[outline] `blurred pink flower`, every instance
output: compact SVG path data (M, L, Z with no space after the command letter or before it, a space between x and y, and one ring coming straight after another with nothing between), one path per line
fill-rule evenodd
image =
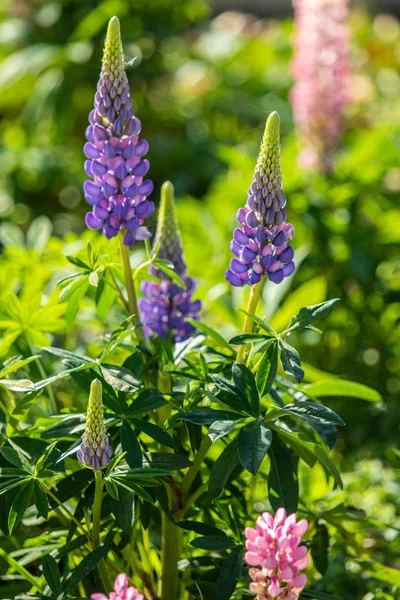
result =
M251 568L249 574L253 581L250 586L250 590L255 593L258 600L271 600L275 597L279 600L296 600L306 583L306 575L298 573L307 567L309 562L306 546L300 546L301 539L308 527L308 522L304 519L296 522L296 513L287 516L285 508L279 508L276 512L275 517L268 513L264 513L258 518L254 529L249 527L245 529L246 547L245 561L252 567L261 567L261 569Z
M293 0L295 19L294 55L292 63L292 71L295 81L291 94L291 98L297 130L302 144L300 159L302 166L330 172L333 165L333 155L337 147L343 127L343 116L344 110L349 101L348 91L350 70L349 53L350 32L347 24L348 14L348 0Z
M129 583L127 575L121 572L116 578L114 584L114 591L110 592L109 596L102 593L96 593L91 595L91 600L144 600L144 596L138 592L136 588L132 586L128 586Z

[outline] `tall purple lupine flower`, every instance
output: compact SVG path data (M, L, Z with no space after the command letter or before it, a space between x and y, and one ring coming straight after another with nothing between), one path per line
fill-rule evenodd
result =
M334 154L342 131L344 110L349 100L348 93L348 82L350 70L349 53L350 32L347 25L348 11L348 0L293 0L295 12L295 26L294 55L292 66L295 83L291 93L295 121L302 144L300 159L302 166L327 172L332 170Z
M144 332L147 337L154 335L165 338L171 333L175 342L180 342L189 338L195 332L195 327L186 320L189 318L198 320L202 302L192 300L192 296L196 288L195 280L188 276L175 212L174 197L174 189L171 182L165 182L161 191L161 202L157 230L154 243L154 248L158 253L158 258L169 261L174 267L174 271L186 285L186 289L182 288L165 273L153 265L150 270L152 274L160 278L161 282L147 280L142 283L141 290L144 296L139 302L139 306L141 313L141 320L144 324Z
M142 181L150 166L149 161L141 158L148 152L148 142L143 139L139 141L141 126L139 119L134 116L127 77L125 71L124 58L118 17L113 17L109 22L105 44L102 67L93 109L89 116L90 124L86 131L87 142L83 150L88 159L85 163L85 171L92 179L85 182L84 191L86 199L94 208L86 216L86 225L91 229L102 229L107 238L115 237L120 231L124 233L123 241L126 246L131 246L136 239L141 240L151 235L141 223L154 212L154 203L146 199L154 189L151 180Z
M109 465L111 456L113 451L109 443L109 439L105 429L102 396L102 384L97 378L92 382L90 391L87 414L85 431L82 437L82 441L77 452L78 460L84 465L96 471Z
M293 262L294 252L292 247L288 245L294 234L294 229L292 225L286 222L286 199L282 190L282 182L280 168L280 121L278 113L274 112L268 118L253 179L249 189L247 202L245 208L240 208L237 214L237 219L241 227L235 229L230 248L236 257L231 260L230 267L226 272L226 279L232 286L253 285L259 283L263 276L267 276L273 282L278 284L286 277L293 273L295 266Z

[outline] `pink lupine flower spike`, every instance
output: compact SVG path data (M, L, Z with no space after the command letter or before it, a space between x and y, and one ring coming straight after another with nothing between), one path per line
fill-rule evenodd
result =
M248 572L253 581L250 585L250 590L256 594L257 600L297 600L307 581L306 575L299 572L308 566L307 547L300 545L302 537L308 528L308 522L303 519L297 522L295 513L288 516L284 508L279 508L276 512L275 517L265 511L257 520L255 528L245 528L246 546L245 562L252 567Z
M128 577L125 573L120 573L116 578L114 584L114 591L110 592L109 596L102 593L96 593L91 595L91 600L144 600L144 596L138 592L136 588L132 586L129 586L129 582Z

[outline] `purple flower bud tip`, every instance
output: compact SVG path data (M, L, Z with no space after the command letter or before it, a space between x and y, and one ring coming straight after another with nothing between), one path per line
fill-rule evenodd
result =
M235 229L230 248L237 258L232 260L230 266L225 275L228 282L237 288L246 284L254 285L260 282L263 277L267 277L274 283L280 283L293 272L294 268L293 258L294 254L293 250L288 244L294 234L294 227L286 222L286 213L283 208L287 202L282 190L282 182L280 168L280 153L279 134L280 122L278 113L274 112L268 118L258 160L252 182L249 189L249 194L246 206L237 211L237 219L241 227Z
M148 144L146 140L139 141L138 137L141 127L140 120L134 117L126 73L118 19L114 16L109 23L105 45L102 68L95 97L94 108L89 117L90 124L86 131L87 142L84 147L84 152L88 160L85 163L85 171L92 179L84 183L84 194L89 204L96 206L103 200L101 215L95 210L86 216L86 225L91 229L102 229L108 239L122 232L125 245L131 246L136 239L144 239L150 235L145 228L140 227L146 218L150 217L154 210L153 202L146 202L146 198L152 193L153 183L149 180L143 181L143 177L147 174L151 163L146 159L141 160L148 150ZM135 217L139 223L134 230L126 225ZM117 203L112 199L119 198Z

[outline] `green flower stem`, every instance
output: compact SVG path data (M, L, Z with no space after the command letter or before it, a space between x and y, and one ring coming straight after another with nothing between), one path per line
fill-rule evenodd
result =
M92 526L91 536L93 549L100 548L101 513L103 493L103 489L104 483L101 469L94 471L95 477L95 492L93 505ZM104 587L104 589L108 594L112 589L112 584L107 566L104 560L101 560L98 564L98 571Z
M182 482L181 489L182 495L186 496L191 486L194 481L197 474L200 469L204 459L206 455L212 444L212 442L208 435L203 438L202 442L190 468L188 470Z
M88 532L84 527L69 510L45 484L41 480L41 485L46 492L58 505L65 513L76 525L79 530L83 533L88 540L91 540L90 536Z
M123 237L121 233L119 235L121 256L124 270L124 274L128 297L128 305L130 314L135 315L134 322L137 328L135 330L138 338L142 340L144 339L143 333L140 322L136 294L133 281L131 265L130 264L129 249L123 242Z
M253 321L249 315L255 315L255 314L260 297L264 281L261 278L261 281L255 285L251 287L251 291L247 308L247 314L244 322L244 326L242 332L244 334L251 333L253 328ZM244 363L245 359L245 351L246 345L241 345L238 351L236 360L240 363Z
M177 514L176 517L177 520L181 520L184 516L186 512L198 499L200 497L206 492L208 488L208 484L206 483L205 483L195 490L193 494L189 497L184 506Z
M162 518L162 572L159 584L160 588L159 592L161 600L170 600L180 598L180 584L178 568L178 562L181 556L181 529L168 519L164 512ZM177 498L173 494L169 493L169 500L170 508L173 514L177 508Z

